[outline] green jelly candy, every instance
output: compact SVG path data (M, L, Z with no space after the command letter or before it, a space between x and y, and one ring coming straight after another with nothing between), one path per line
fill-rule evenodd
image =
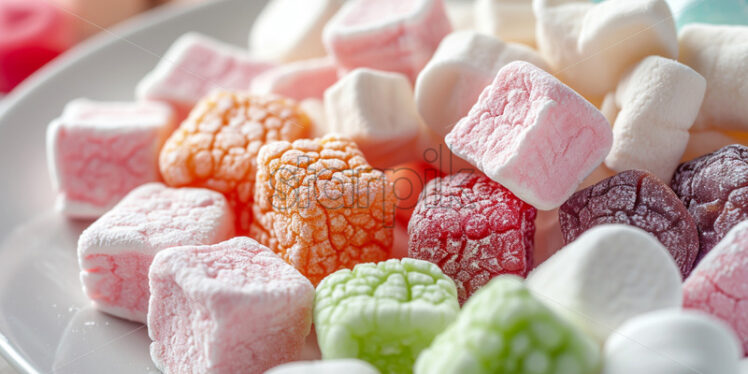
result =
M559 317L529 292L520 278L504 275L495 278L471 297L454 323L436 338L430 347L422 352L415 366L415 374L460 374L464 373L485 374L489 373L514 374L588 374L597 373L600 367L600 349L592 339L584 335Z
M390 260L378 263L359 264L351 270L340 270L326 277L317 287L314 314L314 321L319 345L324 359L357 358L371 363L383 373L411 373L415 361L421 351L429 346L434 338L455 320L459 312L456 287L453 281L441 272L437 266L429 262L407 258L400 260Z

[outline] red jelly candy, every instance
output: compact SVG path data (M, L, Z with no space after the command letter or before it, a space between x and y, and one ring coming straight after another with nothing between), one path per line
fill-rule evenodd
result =
M627 170L573 194L559 209L559 220L565 244L570 243L587 230L597 225L614 223L631 225L642 229L654 235L670 252L684 277L688 275L695 264L699 246L698 234L695 223L683 204L668 186L651 173L640 170Z
M683 202L695 221L699 232L700 242L699 259L703 258L726 234L732 227L744 220L748 219L748 147L742 145L734 144L724 147L712 153L684 163L679 166L670 185Z
M408 231L409 237L408 256L438 264L444 272L454 280L457 286L459 302L463 303L468 297L494 277L503 274L526 275L532 266L532 256L535 225L536 209L518 198L502 186L479 173L460 173L441 178L436 178L427 184L409 223Z

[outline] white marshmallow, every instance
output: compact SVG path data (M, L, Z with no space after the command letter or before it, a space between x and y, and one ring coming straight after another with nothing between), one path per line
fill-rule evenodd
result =
M408 80L404 75L373 70L365 68L359 68L346 75L326 91L324 97L326 115L329 131L350 137L355 141L370 163L376 167L385 167L409 161L413 158L414 146L423 127L414 102L412 89Z
M275 367L265 372L265 374L379 374L379 371L368 363L364 361L356 359L333 359L329 360L309 361L302 361L289 363Z
M415 99L419 112L430 129L441 137L445 136L459 119L466 115L477 100L483 90L494 78L500 68L512 61L521 60L529 62L547 71L548 67L537 52L523 45L503 42L491 36L469 31L459 31L450 34L443 39L434 55L418 76L415 86Z
M614 88L624 72L645 57L651 55L659 55L675 59L678 49L676 29L670 10L665 0L610 0L597 4L582 0L535 0L533 6L536 19L536 37L539 50L559 78L588 99L597 101Z
M627 322L613 333L605 345L603 374L739 374L739 361L742 356L742 349L734 333L722 322L715 318L699 312L670 309L642 315Z
M738 26L690 24L682 29L679 35L679 44L681 51L679 60L704 76L707 82L705 98L695 124L694 128L720 128L718 129L748 131L748 71L748 26Z
M311 98L303 100L299 103L299 108L311 119L313 124L310 136L314 138L322 137L328 133L328 126L325 111L324 102L319 99Z
M477 30L497 37L505 41L523 43L531 46L535 46L535 17L533 13L532 0L477 0L475 4L474 11L475 23Z
M445 5L447 16L454 30L464 30L473 29L475 21L473 16L474 14L474 10L473 1L457 0L446 0Z
M625 225L601 225L590 229L573 242L563 248L529 274L527 284L532 291L560 314L602 342L607 338L610 332L632 317L655 310L682 306L681 276L679 269L665 247L652 235L636 227Z
M254 23L250 33L249 44L252 55L266 59L281 62L287 62L325 56L325 49L322 42L322 32L325 25L339 9L345 0L271 0L262 11Z
M620 82L615 94L615 106L618 110L615 119L613 130L614 138L612 148L605 161L606 165L611 169L619 172L631 169L639 169L648 170L664 181L670 181L688 143L689 131L697 115L703 99L706 86L706 81L701 75L690 68L673 60L651 55L640 62Z

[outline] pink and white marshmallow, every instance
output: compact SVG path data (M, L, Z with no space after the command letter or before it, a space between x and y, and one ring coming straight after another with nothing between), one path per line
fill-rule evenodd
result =
M604 101L615 106L602 112L610 111L616 119L612 121L614 138L612 148L605 161L608 168L619 172L631 169L648 170L664 181L670 181L688 143L689 133L703 100L706 84L705 79L691 68L676 61L658 56L650 56L641 61L619 83L616 91L612 93L613 99Z
M300 101L309 98L322 99L325 90L338 81L338 71L333 59L328 57L322 58L298 61L282 65L259 74L253 80L249 91L259 94L265 94L272 93L277 94Z
M430 129L440 137L445 136L456 122L467 114L483 90L494 78L499 69L510 62L518 60L527 61L547 71L548 67L538 53L530 48L519 44L505 43L491 36L471 31L459 31L450 34L443 39L434 55L418 76L415 86L415 98L419 112Z
M721 319L730 325L734 329L742 343L743 352L748 354L748 286L748 221L744 221L732 228L724 238L699 262L683 285L684 297L684 307L703 311Z
M370 164L376 167L386 167L410 161L415 157L416 144L424 128L414 102L412 88L407 78L400 74L361 68L349 73L325 92L325 107L328 131L348 136L354 140L366 157Z
M748 131L748 85L745 80L748 75L748 26L709 25L703 24L689 24L682 29L679 35L680 56L679 61L691 67L706 78L707 84L705 97L694 127L699 129L708 128L714 128L726 130Z
M267 60L279 62L289 62L323 57L326 53L322 40L322 33L325 26L341 7L345 0L271 0L262 10L255 21L251 30L249 40L249 48L252 55Z
M56 209L68 217L88 219L97 218L106 212L134 188L142 184L160 180L158 158L161 147L176 126L172 109L164 104L153 102L97 102L78 98L68 104L60 117L53 121L47 129L47 149L48 165L54 188L57 192Z
M99 310L126 319L145 323L149 297L148 270L155 255L161 250L175 246L212 244L234 237L234 221L233 214L224 196L217 192L206 189L186 188L169 188L159 183L149 183L135 189L110 211L97 220L81 234L78 244L78 258L81 271L80 275L85 293Z
M266 247L247 237L238 237L215 245L174 247L156 254L149 272L151 296L148 317L148 329L152 342L150 349L153 362L165 374L191 373L214 374L260 374L273 367L299 358L311 327L315 289L309 280Z
M587 175L600 165L611 147L612 133L608 122L600 111L578 94L548 73L525 61L516 61L508 64L500 70L492 83L486 87L467 116L463 117L445 139L447 146L458 156L468 161L482 171L490 178L504 186L521 199L541 210L549 210L559 207L572 194Z
M533 0L475 0L474 13L476 29L487 34L495 36L504 41L521 43L532 46L536 44L535 37L535 18L532 5Z
M251 57L243 50L197 33L189 33L180 37L170 48L153 71L147 74L136 86L136 98L143 100L168 102L176 111L178 119L184 119L195 104L202 98L215 89L244 90L248 89L254 77L275 65Z
M343 7L331 20L325 28L323 35L325 45L330 55L334 57L339 67L345 72L361 67L401 73L408 77L412 82L431 57L442 38L452 31L450 22L446 14L443 0L353 0L346 3Z
M626 71L645 57L653 54L671 58L677 57L678 47L676 30L670 9L665 0L611 0L596 4L583 0L536 0L533 4L537 24L536 33L538 49L559 78L579 93L593 101L601 100L604 95L613 90Z

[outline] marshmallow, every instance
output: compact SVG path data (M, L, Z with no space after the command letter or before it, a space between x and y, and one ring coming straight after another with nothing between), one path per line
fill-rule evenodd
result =
M189 33L180 37L170 48L162 58L157 67L143 78L136 87L136 98L143 100L163 101L173 106L180 120L185 118L194 105L201 99L215 89L238 90L246 90L255 76L272 67L269 63L263 62L250 57L242 50L219 41L197 33Z
M491 84L484 89L478 101L466 117L462 118L445 138L445 142L454 153L474 165L492 179L503 185L521 199L541 210L550 210L558 207L574 192L582 180L600 164L610 148L612 140L610 126L602 114L586 100L551 75L527 62L515 61L503 67Z
M600 225L589 230L573 242L563 248L530 273L527 279L527 286L552 308L602 343L613 330L632 317L655 310L680 307L682 302L681 277L679 270L669 253L655 237L640 229L626 225Z
M703 99L706 86L706 80L691 68L672 60L657 56L650 56L643 60L621 80L615 93L615 106L618 111L614 116L615 120L613 128L613 145L605 161L606 165L611 169L619 172L631 169L641 169L648 170L665 182L671 179L688 143L689 131L697 115Z
M744 0L725 0L713 1L691 0L667 0L672 10L675 17L678 28L682 29L685 25L693 23L748 25L748 3Z
M443 0L353 0L346 3L326 26L323 34L324 42L328 51L335 59L340 68L345 71L352 70L359 67L369 67L375 69L402 73L408 77L412 82L431 57L442 38L451 31L450 22L446 15Z
M354 140L366 157L370 164L376 167L385 167L413 160L414 147L422 130L423 126L415 106L412 89L407 78L403 75L362 68L353 71L345 76L325 92L325 108L329 131L348 136Z
M161 250L174 246L212 244L234 236L233 216L223 195L209 190L185 188L179 189L168 188L159 183L150 183L136 188L111 210L95 222L81 234L78 244L78 257L81 270L81 281L85 292L99 310L119 317L145 323L149 297L148 278L148 269L155 254Z
M474 28L474 7L472 1L456 0L445 0L446 13L451 24L454 30L466 30Z
M471 107L477 100L481 92L493 79L500 68L512 61L521 60L530 62L542 69L547 70L547 66L541 57L532 49L522 45L503 42L493 37L470 31L453 32L443 39L434 55L418 76L415 86L415 95L418 109L425 122L434 133L441 137L445 136L456 122L468 113Z
M95 34L150 8L151 4L151 0L52 0L55 5L74 15L78 36L84 38Z
M707 84L705 97L695 124L694 128L714 128L732 130L748 131L748 80L748 26L719 26L695 24L684 27L679 35L679 44L681 51L679 61L691 67L706 78Z
M535 46L535 18L533 11L532 0L476 0L474 9L475 17L475 24L478 31L495 36L504 41L523 43L531 46Z
M74 43L75 33L72 21L64 12L46 0L2 0L0 4L0 57L0 94L8 92L37 69L55 57Z
M743 221L732 228L722 240L701 260L683 285L684 295L684 307L701 310L723 320L731 326L740 338L744 352L748 352L748 291L745 286L748 282L748 221Z
M153 342L150 347L151 356L156 367L166 374L175 373L232 374L236 373L259 374L272 367L299 358L311 327L315 291L310 281L264 246L247 237L238 237L215 245L174 247L157 254L149 271L151 295L149 304L148 331Z
M325 56L325 50L322 41L322 34L324 26L340 8L345 0L271 0L261 12L255 21L251 30L249 40L249 48L252 55L264 59L281 62L288 62L321 57Z
M265 372L265 374L379 374L379 371L368 363L364 361L356 359L334 359L330 360L310 361L303 361L290 363L278 366Z
M533 4L537 24L536 29L537 44L540 51L560 79L584 96L594 100L601 99L607 92L612 91L625 71L645 57L651 55L659 55L675 59L678 52L677 36L671 13L665 0L611 0L596 4L581 0L536 0Z
M739 361L742 356L737 339L729 328L718 320L701 313L671 309L646 314L635 318L627 322L613 333L606 343L604 349L604 366L601 374L719 374L739 374Z
M252 81L250 92L258 94L265 94L272 93L277 94L300 101L307 98L313 98L322 99L325 90L338 80L337 68L331 58L320 58L318 59L304 60L286 64L266 71L256 76Z
M318 99L304 99L299 104L299 109L305 113L311 120L312 126L310 133L310 138L316 138L325 136L329 133L325 111L324 102Z
M97 218L109 210L132 189L142 184L160 180L158 165L159 150L175 127L173 112L168 106L160 103L95 102L84 99L78 99L67 104L62 115L51 123L47 129L47 153L50 175L57 194L56 209L71 218Z

